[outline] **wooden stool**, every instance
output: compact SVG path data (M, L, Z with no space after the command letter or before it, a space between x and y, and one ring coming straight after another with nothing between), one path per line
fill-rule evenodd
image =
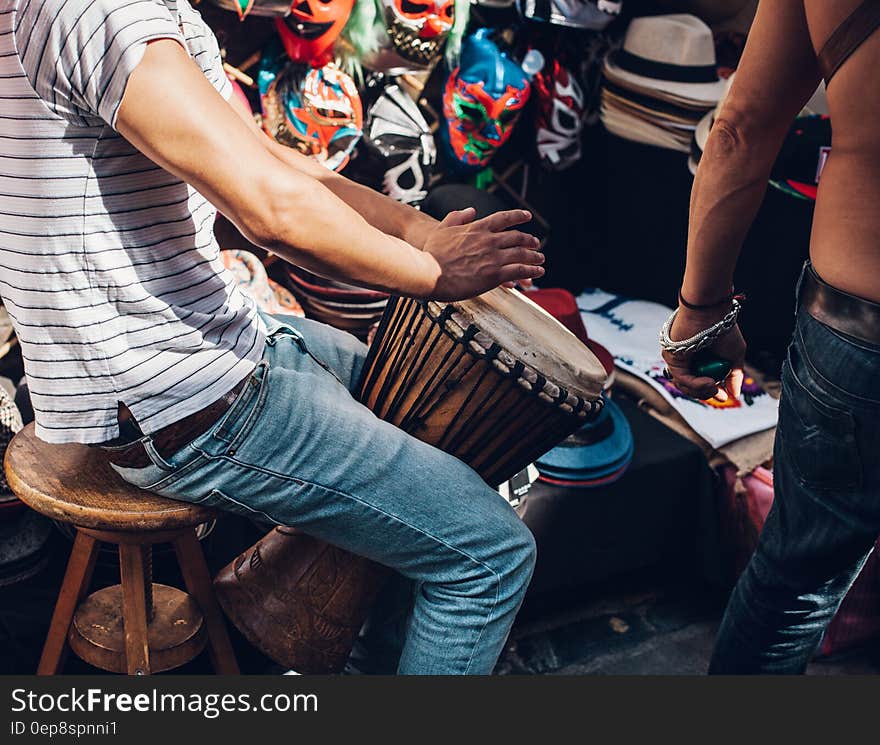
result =
M40 513L75 526L77 533L37 671L41 676L58 673L68 644L81 659L102 669L131 674L148 674L177 667L193 659L207 646L216 673L239 674L238 666L213 589L211 578L194 528L217 515L213 510L161 497L127 484L110 466L102 450L77 444L51 445L36 438L33 423L15 435L6 452L5 465L8 483L18 498ZM152 545L164 542L172 543L188 592L152 582ZM101 541L118 545L121 584L87 595Z

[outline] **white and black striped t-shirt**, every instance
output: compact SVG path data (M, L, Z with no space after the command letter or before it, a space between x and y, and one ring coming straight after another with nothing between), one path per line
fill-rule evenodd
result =
M216 210L200 193L146 158L112 128L128 80L151 39L170 38L181 41L215 87L228 99L232 89L223 72L216 38L186 0L0 0L0 292L21 344L39 437L52 442L101 442L117 436L117 403L126 403L145 432L155 431L210 404L250 373L264 350L265 326L222 263L213 231ZM173 112L156 111L156 116L174 116Z

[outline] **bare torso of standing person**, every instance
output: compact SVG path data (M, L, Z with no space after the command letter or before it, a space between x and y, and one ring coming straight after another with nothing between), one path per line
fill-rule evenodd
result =
M880 302L880 167L880 121L880 29L877 29L836 72L828 88L828 101L833 129L832 150L822 175L817 200L810 251L813 264L821 277L840 289L876 302ZM814 47L818 52L833 31L862 0L805 0L807 20Z

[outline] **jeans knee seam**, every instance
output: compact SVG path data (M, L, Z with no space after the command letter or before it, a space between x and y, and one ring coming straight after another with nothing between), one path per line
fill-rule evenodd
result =
M491 607L486 614L484 623L472 647L470 655L464 669L464 674L468 676L478 646L487 627L491 616L498 604L500 596L501 586L501 578L489 568L490 571L495 579L496 590L496 594Z

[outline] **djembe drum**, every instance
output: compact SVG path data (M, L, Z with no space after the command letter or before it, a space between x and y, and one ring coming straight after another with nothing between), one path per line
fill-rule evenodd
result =
M570 331L521 293L500 288L468 301L453 303L391 298L367 358L357 392L360 400L378 415L416 437L461 458L492 485L510 478L598 413L606 373L600 362ZM289 528L276 528L218 574L215 584L219 600L230 619L251 643L274 661L303 673L337 672L344 666L361 626L390 569Z

